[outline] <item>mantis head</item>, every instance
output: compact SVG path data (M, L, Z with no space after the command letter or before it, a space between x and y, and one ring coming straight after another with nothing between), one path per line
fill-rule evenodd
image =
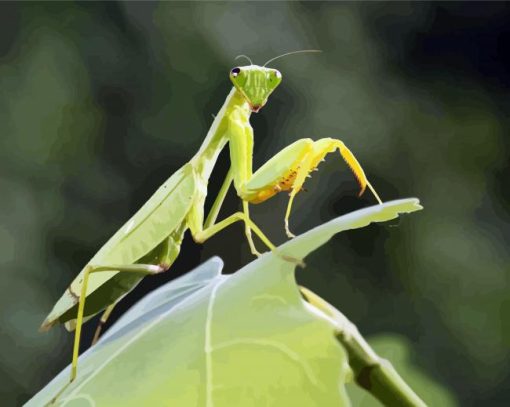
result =
M270 68L262 67L255 65L249 65L251 66L235 67L230 72L230 78L234 86L244 97L249 104L252 111L257 113L265 104L269 96L281 82L282 76L278 70Z
M262 66L254 65L249 57L240 54L236 58L244 57L250 62L250 66L235 67L230 72L230 78L235 88L241 93L248 103L253 112L258 112L265 104L269 96L276 88L280 83L282 79L282 75L278 70L266 67L266 65L275 60L289 55L313 52L322 52L319 50L299 50L282 54L270 59Z

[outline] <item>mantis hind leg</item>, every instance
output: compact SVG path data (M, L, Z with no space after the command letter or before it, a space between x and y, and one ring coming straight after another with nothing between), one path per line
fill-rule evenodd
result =
M184 232L186 228L185 221L180 227L152 251L141 259L140 258L140 263L155 264L159 264L167 269L171 266L177 257L180 251L180 248ZM123 297L117 299L114 303L108 306L103 313L98 324L92 341L91 346L95 345L99 338L102 330L108 319L112 313L116 305Z
M96 344L100 336L103 326L104 326L115 307L117 303L116 301L115 303L107 307L103 314L102 315L96 329L91 345L92 346Z
M120 265L98 266L90 265L86 267L84 272L82 286L79 299L73 350L70 379L68 383L63 387L51 401L51 403L54 403L66 389L70 383L74 381L77 375L77 369L81 331L84 319L84 311L88 285L90 274L98 272L102 272L115 270L121 272L138 273L144 275L151 275L160 273L166 270L167 268L161 265L145 264L133 264L131 265Z
M51 401L50 404L54 403L66 389L76 378L80 343L81 337L81 330L84 320L84 314L87 290L90 274L97 272L101 272L114 270L124 273L137 273L143 275L154 275L166 271L178 256L183 236L188 225L184 221L163 243L139 261L152 261L157 264L138 264L124 265L94 266L90 265L86 267L84 275L78 304L78 308L75 326L75 333L72 358L70 380L57 394ZM116 302L108 306L101 318L100 325L97 327L93 342L93 345L99 337L102 327L101 322L105 323L119 299Z

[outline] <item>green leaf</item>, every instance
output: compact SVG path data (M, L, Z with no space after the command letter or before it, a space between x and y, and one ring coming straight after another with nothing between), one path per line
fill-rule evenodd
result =
M62 394L57 404L69 406L115 406L161 405L222 407L239 405L248 406L274 405L289 406L326 406L349 405L344 384L349 372L345 351L335 339L333 325L303 301L294 279L294 265L273 253L266 253L234 274L227 276L218 274L221 265L214 259L188 274L150 294L130 310L103 338L98 344L80 357L78 377ZM332 220L280 246L279 252L301 259L322 245L338 232L392 219L403 213L421 209L417 199L405 199L363 209ZM29 402L27 406L39 406L49 401L68 381L69 371L68 367Z

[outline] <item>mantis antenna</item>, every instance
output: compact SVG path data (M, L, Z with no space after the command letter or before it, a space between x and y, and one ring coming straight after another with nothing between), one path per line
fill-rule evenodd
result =
M254 65L253 64L251 60L248 56L244 55L239 55L235 57L235 60L237 60L237 59L242 57L247 59L250 63L250 65Z
M273 61L282 57L294 54L303 53L309 53L322 52L322 50L317 50L314 49L310 50L301 50L289 52L275 57L267 61L263 66L264 68L268 63L273 62Z

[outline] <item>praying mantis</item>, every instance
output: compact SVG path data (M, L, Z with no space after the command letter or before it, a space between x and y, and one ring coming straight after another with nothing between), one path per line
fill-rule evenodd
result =
M277 249L250 218L249 205L263 202L283 191L290 191L284 222L285 232L292 238L288 221L295 196L301 189L309 173L315 169L328 153L338 150L360 184L360 195L369 188L379 203L383 203L368 180L360 164L350 150L339 139L325 138L315 141L308 138L297 140L276 154L256 171L252 170L252 160L254 136L249 120L252 112L259 112L265 105L269 97L282 81L282 75L278 70L266 67L268 63L287 55L300 52L317 52L313 49L283 54L270 60L262 66L252 64L233 68L229 75L233 87L215 118L198 152L166 181L140 209L105 243L75 278L58 301L41 326L44 332L59 323L64 323L67 329L75 332L70 379L69 384L76 378L79 348L82 324L100 312L104 311L94 337L93 344L98 339L101 328L117 303L140 282L144 276L157 274L168 270L179 254L183 236L188 229L195 242L202 243L235 222L243 222L247 241L253 255L260 255L253 242L252 231L272 252ZM204 205L207 193L208 182L218 157L228 143L231 166L204 222ZM217 222L219 211L232 182L242 203L243 209Z

